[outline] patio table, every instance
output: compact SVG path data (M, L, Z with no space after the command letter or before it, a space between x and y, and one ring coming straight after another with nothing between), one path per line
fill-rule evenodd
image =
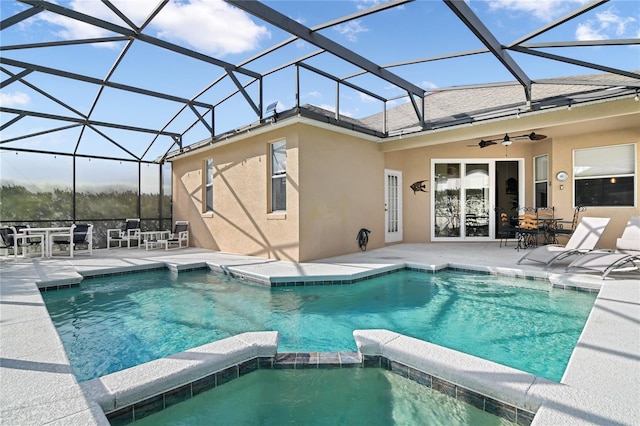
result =
M23 232L25 231L29 232L28 236L37 235L42 235L43 237L41 243L43 245L42 249L43 257L51 257L51 245L50 243L52 234L68 231L66 232L72 233L73 231L71 226L67 227L50 227L28 228L24 229Z
M167 239L171 232L167 230L160 231L145 231L139 233L140 242L138 245L138 249L144 245L145 249L148 250L158 248L159 245L163 244L158 242Z

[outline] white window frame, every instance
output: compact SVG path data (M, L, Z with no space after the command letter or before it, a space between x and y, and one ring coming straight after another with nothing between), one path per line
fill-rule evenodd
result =
M534 201L534 207L545 207L549 206L549 157L548 153L533 157L534 189L533 187ZM544 183L547 189L547 206L538 206L536 194L537 187L539 183ZM547 173L544 179L537 175L538 170L537 167L537 163L538 159L546 158L547 165L546 168Z
M270 199L269 202L269 210L271 213L278 212L286 212L286 178L287 174L286 169L286 140L280 140L269 144L270 171L269 194ZM276 146L281 144L285 145L284 146L285 158L284 167L282 170L274 171L275 167L274 150ZM275 206L275 193L274 189L276 181L280 181L283 178L285 183L284 196L284 206Z
M586 148L573 149L573 171L572 175L573 183L572 187L573 191L574 205L576 204L577 194L576 182L581 180L596 179L614 179L624 177L633 177L633 199L631 204L614 205L597 205L583 204L587 207L623 207L621 208L637 207L637 195L638 191L637 172L637 147L635 143L628 143L624 144L609 145ZM594 150L602 150L609 151L615 147L632 146L633 155L626 157L632 161L631 168L631 172L623 173L607 173L606 166L602 166L603 170L599 173L580 176L580 172L579 168L584 166L576 162L576 153ZM610 164L618 164L617 161L610 162Z
M204 160L203 171L203 204L202 209L203 213L212 213L214 210L214 163L213 158L208 158Z

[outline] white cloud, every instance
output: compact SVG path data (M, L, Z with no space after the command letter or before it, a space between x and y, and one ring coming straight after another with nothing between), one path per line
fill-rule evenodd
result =
M311 97L322 97L322 93L318 91L312 91L306 94L308 95L306 96Z
M109 34L109 32L101 28L84 23L80 21L50 12L45 12L37 15L38 19L54 25L61 28L54 31L54 34L63 39L67 40L103 37ZM100 8L104 8L100 2L76 2L69 3L70 8L82 13L91 15L103 20L105 20L105 12Z
M189 0L183 1L171 0L154 19L145 32L172 42L180 42L209 54L221 56L249 51L257 48L261 39L270 37L270 33L265 26L255 24L246 13L220 0ZM38 18L62 28L55 33L63 39L75 39L103 37L113 34L106 30L52 13L45 12ZM68 6L74 10L121 26L128 27L124 22L101 2L80 0L74 0ZM136 25L141 25L157 4L157 0L116 1L112 3Z
M14 92L10 93L0 93L0 105L6 107L19 106L28 105L30 102L30 98L28 94L21 92Z
M428 81L423 81L418 85L422 88L426 90L438 88L438 85L432 82Z
M173 1L167 5L154 21L154 28L158 28L158 35L163 38L183 41L196 48L214 55L222 55L239 53L256 49L260 40L270 36L266 27L257 25L252 21L246 13L220 0L192 0L188 3L178 3Z
M607 37L600 31L591 24L593 23L583 23L578 25L575 33L576 35L576 39L580 41L599 40L607 39Z
M615 31L616 36L621 37L627 32L627 28L629 24L636 22L636 20L632 17L622 17L618 15L614 9L610 9L596 15L596 16L601 26L605 29L611 29Z
M496 0L489 2L489 8L494 11L499 10L503 10L521 12L532 15L543 21L548 22L572 9L578 4L586 4L588 0L527 0Z
M346 37L347 40L351 42L357 42L357 34L369 31L367 28L362 25L360 20L353 20L355 21L350 21L335 27L334 28L337 32Z
M638 21L632 16L625 17L620 15L618 11L612 7L605 11L596 13L594 18L586 20L578 24L575 32L577 40L600 40L614 38L634 37L636 31L629 28ZM491 11L503 10L528 14L546 22L550 21L588 2L588 0L493 0L488 3Z
M359 95L360 101L368 103L376 102L378 101L377 99L372 97L367 94L363 93L359 93Z
M387 3L391 0L357 0L356 3L356 8L359 10L363 10L375 7L376 6L386 3ZM399 5L394 7L401 9L404 9L404 5Z
M607 10L596 14L596 18L588 20L578 25L576 32L576 36L577 40L601 40L613 38L621 38L628 35L632 37L629 27L637 20L632 17L623 17L619 15L615 9L611 8Z

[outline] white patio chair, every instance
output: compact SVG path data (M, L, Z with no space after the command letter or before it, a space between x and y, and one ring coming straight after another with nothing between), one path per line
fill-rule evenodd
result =
M522 258L517 261L517 265L526 260L543 263L546 270L554 263L559 260L572 256L583 254L593 250L596 248L604 231L610 220L610 218L583 217L579 223L565 246L557 245L547 245L536 248L525 254Z
M615 251L593 251L578 258L569 264L564 270L568 272L576 269L600 272L603 280L610 272L627 272L639 269L640 261L640 216L633 216L629 220L621 237L617 239L616 247Z
M11 253L16 259L21 253L21 256L26 256L29 248L34 247L39 247L42 258L45 254L45 238L44 234L30 232L28 226L17 225L17 226L4 227L0 229L0 234L1 238L0 245L0 249L6 250L7 257Z
M52 233L50 237L50 246L49 253L53 254L53 245L64 246L69 246L69 257L73 258L74 254L78 246L85 245L87 248L88 255L92 255L92 238L93 224L75 224L70 227L68 232L60 232Z
M118 248L122 248L122 244L126 244L126 248L131 248L131 243L136 240L138 247L140 244L140 219L126 219L124 227L116 229L107 229L107 249L111 249L111 242L118 242Z
M166 239L158 240L157 242L159 246L164 245L166 250L174 248L184 248L189 246L189 240L188 221L176 221L175 223L173 232Z

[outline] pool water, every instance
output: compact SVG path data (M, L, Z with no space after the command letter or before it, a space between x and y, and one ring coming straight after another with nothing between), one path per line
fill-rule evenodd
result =
M135 422L134 426L199 425L210 424L231 425L310 425L325 426L346 425L475 425L514 425L509 421L466 404L391 372L376 368L351 368L326 370L258 370Z
M595 300L595 294L550 288L548 283L504 277L445 271L434 274L405 270L348 285L338 285L270 288L247 283L204 270L176 273L161 271L88 279L80 287L42 293L79 381L84 381L244 332L277 330L280 334L279 352L355 351L354 329L387 329L510 366L555 381L560 380Z

